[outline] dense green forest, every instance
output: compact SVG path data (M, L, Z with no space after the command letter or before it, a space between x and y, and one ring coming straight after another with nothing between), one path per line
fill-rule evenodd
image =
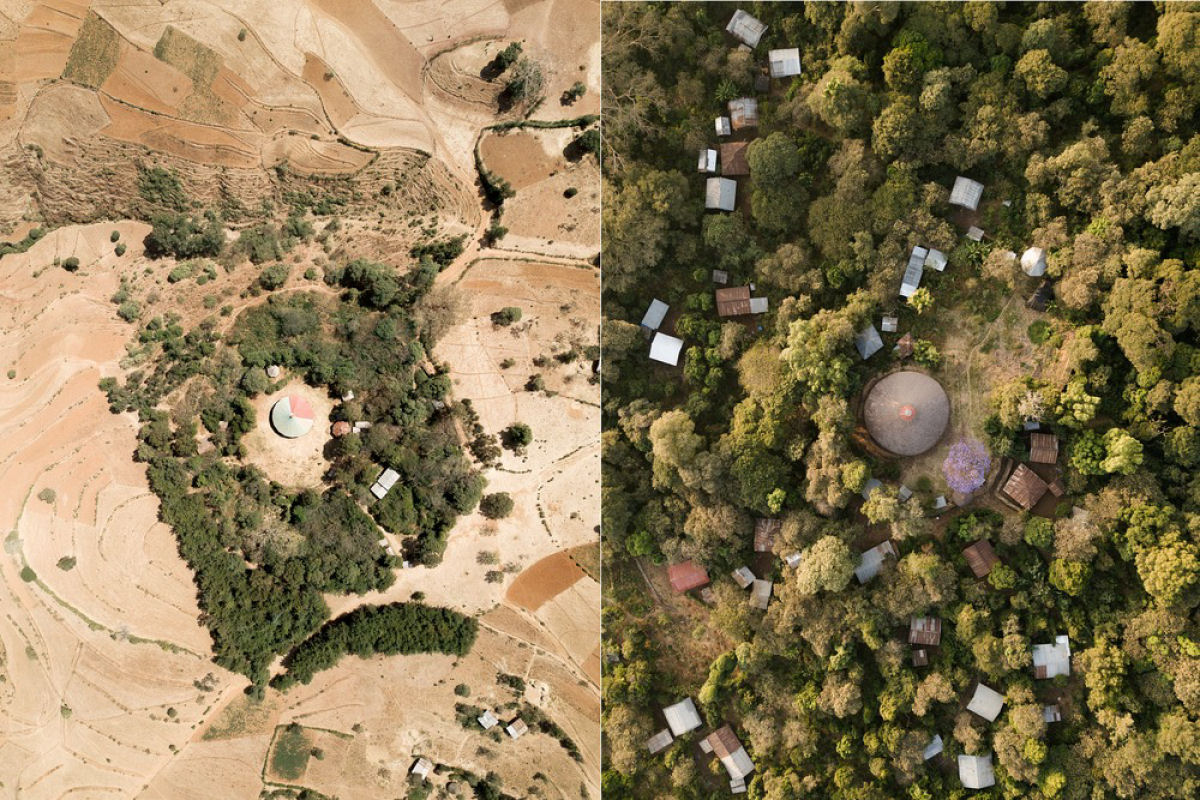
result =
M391 585L402 560L431 565L439 564L454 519L478 505L486 481L459 446L454 415L470 423L471 411L447 402L449 379L427 356L453 315L450 301L433 284L439 269L461 252L461 239L433 239L414 252L411 270L359 260L324 269L324 279L337 293L306 291L273 294L246 307L228 326L215 314L186 332L177 316L154 317L142 323L129 360L138 366L121 379L103 379L113 413L136 411L141 422L136 459L146 464L150 486L161 501L160 517L174 529L181 554L194 572L202 618L212 635L217 663L250 677L257 693L266 685L268 664L300 645L293 671L305 679L326 664L331 641L351 652L364 652L363 639L377 652L465 651L473 640L473 626L447 610L402 607L400 612L383 611L369 620L343 620L321 629L330 612L321 594L379 591ZM323 453L329 463L324 485L298 489L281 486L248 460L243 436L260 424L251 398L278 390L295 376L337 398L330 416L334 422L370 421L372 426L328 440ZM258 249L270 261L314 230L299 207L278 230L267 223L242 234L243 252L227 254L230 265L257 260ZM290 272L284 263L268 265L245 296L282 285ZM178 251L174 224L157 217L149 239L160 237L161 253ZM385 466L401 476L385 499L377 502L368 489ZM126 286L113 299L125 319L137 320L142 312ZM223 230L212 216L206 253L216 258L226 252ZM404 553L390 556L379 543L381 525L404 541ZM185 262L167 277L172 283L196 270ZM268 376L268 365L287 370L280 381ZM169 172L147 185L170 188ZM329 430L314 430L308 435L329 437ZM320 629L316 643L304 641Z
M697 738L729 721L757 766L746 782L749 798L1183 798L1200 796L1200 274L1200 3L832 3L744 3L769 28L749 51L724 31L738 5L723 3L608 3L604 9L604 364L603 502L605 562L605 797L726 797L730 790L724 767L697 747ZM913 363L949 388L953 435L983 442L991 468L1027 457L1031 420L1060 440L1061 497L1045 513L1018 512L985 487L937 516L933 498L953 495L939 462L888 458L861 444L856 408L867 383L901 363L891 348L905 332L914 338ZM705 212L705 180L695 154L719 143L713 123L740 96L758 99L759 125L732 138L750 141L734 213ZM715 310L712 269L770 299L766 315L722 321ZM685 341L679 367L652 362L640 319L654 297L672 306L662 330ZM707 724L651 756L645 742L665 726L660 707L692 696ZM896 294L911 250L918 245L942 250L949 261L907 302ZM667 589L661 567L687 558L708 568L713 596L708 602ZM1035 680L1030 645L1069 636L1071 675ZM912 665L909 618L926 614L942 619L942 638L924 667ZM1053 298L1043 313L1025 306L1043 279L1027 277L1012 255L1042 247ZM776 585L767 611L754 609L729 574L744 563ZM887 313L900 318L883 351L864 361L855 350L855 334ZM996 786L976 791L962 787L955 757L992 754ZM865 585L853 579L860 551L889 538L899 554ZM803 74L763 83L769 49L799 47ZM979 680L1003 694L1006 706L993 723L964 710ZM984 579L975 578L961 551L980 539L990 542L1001 563ZM948 204L957 175L984 184L976 213ZM755 517L781 520L772 555L753 553ZM927 761L921 752L937 733L945 752ZM872 478L884 482L865 504L859 494ZM916 493L907 504L896 497L901 480ZM1057 705L1062 721L1045 721L1046 705Z
M326 623L321 629L290 653L285 661L287 672L277 677L272 684L283 689L295 682L308 683L316 672L332 667L347 653L364 658L377 654L404 654L438 652L461 656L469 653L477 633L477 624L475 620L448 609L424 606L416 603L395 603L384 606L363 606Z

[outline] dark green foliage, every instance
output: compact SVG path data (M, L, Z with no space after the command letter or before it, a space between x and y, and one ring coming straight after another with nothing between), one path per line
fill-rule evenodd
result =
M263 223L241 232L236 245L237 251L243 253L253 264L261 264L265 262L282 258L285 250L275 228L269 224Z
M172 256L178 259L194 258L203 256L214 257L220 255L225 243L225 234L219 219L210 212L206 212L203 219L181 214L158 215L152 218L152 229L144 241L146 255L150 258Z
M138 167L138 190L140 195L153 209L183 212L189 208L189 202L181 183L174 173L157 166L148 168Z
M411 248L410 255L414 258L419 260L427 257L441 268L448 266L463 252L466 238L464 234L459 236L423 242Z
M114 229L110 234L110 242L116 243L120 238L120 232Z
M79 258L72 256L63 260L61 264L63 269L69 272L75 272L79 269L80 263Z
M513 508L513 501L510 495L502 492L485 495L480 502L479 508L481 513L486 517L490 519L498 519L506 517L510 514Z
M27 565L22 567L19 574L22 581L29 583L34 582L37 578L36 572Z
M127 249L125 243L119 243L114 250L115 253L118 257L123 256Z
M514 307L506 307L495 312L490 315L491 320L494 325L505 327L519 321L522 317L522 312L520 308Z
M531 429L527 424L521 423L515 423L501 431L501 440L504 447L516 451L520 451L533 441L533 437Z
M290 274L290 267L283 263L277 263L265 268L260 274L258 280L259 285L264 289L270 291L280 288L285 284Z
M77 559L72 556L64 556L57 561L56 566L63 571L69 571L75 567L77 563Z
M475 620L451 610L409 603L395 603L384 606L364 606L325 624L318 632L294 649L285 660L288 678L307 684L316 672L333 667L344 655L351 654L364 658L376 654L406 654L435 652L462 656L468 653L475 641L477 626Z

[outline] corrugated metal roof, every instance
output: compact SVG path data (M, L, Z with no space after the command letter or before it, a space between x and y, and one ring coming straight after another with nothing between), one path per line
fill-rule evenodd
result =
M664 302L654 298L642 319L641 326L652 330L657 330L660 326L665 318L669 310L669 305Z
M780 78L801 75L801 69L800 48L789 48L770 50L768 54L769 71L772 78Z
M756 47L767 28L767 26L744 10L739 9L735 11L725 30L750 47Z
M955 180L949 200L950 204L957 205L973 210L977 209L984 187L981 183L959 175Z
M713 177L706 180L706 209L733 211L736 205L736 195L737 185L735 181L727 178Z

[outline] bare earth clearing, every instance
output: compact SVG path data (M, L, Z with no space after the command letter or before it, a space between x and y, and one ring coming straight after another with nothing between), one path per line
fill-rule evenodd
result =
M480 640L468 657L347 658L306 685L253 704L241 694L246 680L212 665L209 633L199 624L194 587L133 454L138 421L110 413L97 382L133 367L125 359L136 328L118 319L111 298L124 277L147 317L173 311L188 328L229 305L221 330L260 297L245 296L259 269L243 263L205 283L165 281L175 261L147 262L142 255L143 223L45 224L118 217L136 200L138 161L175 170L201 208L231 194L247 207L280 197L273 167L296 176L344 177L369 201L394 182L387 206L343 218L333 259L365 256L397 265L422 226L479 235L487 223L474 189L473 147L481 129L496 120L494 106L447 92L432 79L427 60L461 46L476 49L459 67L519 39L548 72L547 98L535 116L549 121L599 110L599 4L593 0L339 3L332 0L112 2L0 0L0 230L13 242L38 225L49 232L26 253L0 258L0 430L0 532L6 537L0 577L0 796L170 799L257 798L267 779L346 798L402 797L412 760L422 754L440 766L434 784L444 788L449 767L500 775L509 794L599 797L599 585L558 552L597 543L599 516L598 392L587 357L561 363L552 356L597 345L600 277L585 261L599 250L598 171L592 158L571 165L560 156L567 132L538 132L543 159L523 167L526 149L496 167L534 170L502 220L512 231L500 249L482 250L475 239L438 281L458 287L468 301L468 318L445 336L434 357L450 365L456 399L471 399L489 433L521 419L533 427L535 443L488 474L489 490L511 493L515 512L499 522L471 514L452 533L442 566L404 570L386 596L328 598L335 615L365 603L424 597L480 617ZM319 486L330 401L321 390L293 385L313 402L319 419L300 447L282 447L265 420L277 393L257 399L261 429L246 437L249 459L283 484ZM499 671L526 679L524 702L538 707L573 739L583 759L575 762L553 738L535 731L516 741L459 726L454 703L493 707L508 722L516 697L495 679ZM322 751L293 782L273 774L267 763L278 727L295 721ZM328 291L299 273L324 265L330 251L308 244L287 255L293 276L281 291ZM524 311L518 326L495 328L488 315L510 304ZM557 97L577 80L589 86L581 101L562 108ZM72 255L82 263L73 275L52 262ZM534 373L543 375L545 392L523 390ZM113 229L129 252L116 257ZM453 694L457 683L471 687L468 699ZM186 389L169 404L187 409Z

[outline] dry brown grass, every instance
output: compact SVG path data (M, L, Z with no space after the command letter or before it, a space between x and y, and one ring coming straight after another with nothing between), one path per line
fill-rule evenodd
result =
M89 12L72 47L63 75L64 79L73 81L94 89L101 86L116 66L120 51L121 37L115 29L93 12Z

